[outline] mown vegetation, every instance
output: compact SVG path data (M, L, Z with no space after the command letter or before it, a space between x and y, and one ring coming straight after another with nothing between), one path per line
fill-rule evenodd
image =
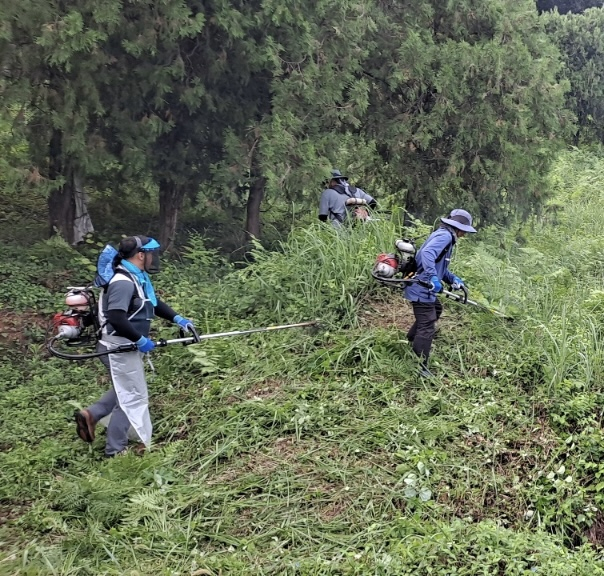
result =
M355 574L467 576L604 574L604 343L604 213L602 193L604 118L604 7L593 0L317 0L308 4L292 0L81 0L66 2L0 0L0 575L84 575ZM151 409L155 427L153 450L109 460L102 458L103 432L91 447L75 437L72 410L88 405L110 384L100 362L70 363L50 358L43 344L50 317L61 308L65 286L89 283L102 244L136 232L158 237L167 253L156 289L205 333L320 318L320 328L223 339L154 351ZM461 205L473 212L480 233L459 243L451 268L466 280L474 300L500 307L514 322L448 301L433 355L434 380L417 380L417 363L404 336L413 316L399 293L376 285L369 274L375 257L405 233L423 238L438 215ZM323 180L338 167L379 201L374 220L337 231L315 221ZM173 328L157 324L154 336L172 335Z
M337 233L329 227L296 228L276 252L255 248L255 261L244 269L234 269L198 237L192 237L178 262L169 263L157 282L166 299L195 319L204 332L320 317L324 323L318 332L295 331L211 341L199 346L164 350L154 354L155 375L149 380L156 433L153 449L141 457L132 454L113 460L102 459L103 434L91 448L76 438L71 416L74 407L87 405L108 384L100 363L73 364L47 358L43 345L44 313L60 305L60 287L89 277L94 246L77 252L61 241L41 241L26 249L8 245L2 255L2 313L0 381L0 574L142 574L324 574L553 575L602 574L604 483L602 415L604 370L602 264L604 237L600 182L604 162L593 154L574 152L561 157L548 178L554 197L542 215L512 230L483 229L477 237L460 243L453 266L467 281L474 299L495 304L516 318L510 323L472 308L448 303L435 346L436 381L420 381L415 377L416 363L403 335L411 315L400 294L375 286L368 273L376 253L388 248L400 231L395 221L377 221ZM157 334L172 334L165 326Z

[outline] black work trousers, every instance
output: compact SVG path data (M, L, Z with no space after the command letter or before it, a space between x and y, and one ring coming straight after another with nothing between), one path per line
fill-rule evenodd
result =
M431 303L412 302L412 304L415 320L407 335L408 340L412 343L414 353L421 359L423 364L427 364L432 344L435 334L435 326L443 311L442 303L438 299Z

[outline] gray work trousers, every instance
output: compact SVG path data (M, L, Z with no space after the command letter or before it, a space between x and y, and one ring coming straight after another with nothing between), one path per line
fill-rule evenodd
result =
M126 448L128 444L128 432L130 428L130 422L125 414L120 407L118 402L117 395L113 387L112 387L95 403L87 408L87 409L96 423L106 416L111 415L107 428L105 454L108 456L114 456ZM111 376L108 356L101 356L100 360L107 369L110 376ZM107 348L98 342L97 351L103 351Z

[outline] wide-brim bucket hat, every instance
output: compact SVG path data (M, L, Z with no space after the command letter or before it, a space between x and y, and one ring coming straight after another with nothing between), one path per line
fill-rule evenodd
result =
M331 169L331 179L334 180L342 179L347 181L348 177L341 174L340 170L335 169Z
M476 229L472 225L472 216L466 211L462 209L454 209L447 218L441 218L442 222L460 230L465 232L472 233L476 233Z

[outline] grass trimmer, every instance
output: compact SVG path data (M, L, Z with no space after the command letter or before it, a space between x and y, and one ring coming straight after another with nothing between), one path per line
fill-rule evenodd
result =
M110 354L136 351L137 347L134 343L125 345L109 350L89 352L76 352L76 350L95 349L100 336L100 325L98 320L97 303L91 288L70 288L66 296L66 303L71 309L54 315L52 324L55 334L47 342L47 348L51 355L64 360L80 361L96 358ZM207 334L200 335L193 329L189 337L181 330L181 337L173 339L160 339L155 342L156 347L164 347L175 344L190 345L197 344L210 339L238 336L296 328L313 327L319 326L319 320L305 322Z
M425 282L413 277L416 270L415 257L416 252L414 243L407 239L397 240L395 244L399 253L379 254L372 272L373 278L382 284L387 286L401 288L413 283L417 283L421 286L431 291L434 287L430 282ZM486 306L468 298L468 289L462 285L461 290L464 294L458 294L445 290L440 293L445 297L462 304L468 304L512 322L513 318L492 307Z
M445 297L458 302L462 304L467 304L476 307L480 309L491 313L497 316L509 321L513 321L513 318L503 313L495 308L484 305L473 300L468 299L468 292L467 288L463 285L462 289L464 293L463 295L444 290L440 293Z

